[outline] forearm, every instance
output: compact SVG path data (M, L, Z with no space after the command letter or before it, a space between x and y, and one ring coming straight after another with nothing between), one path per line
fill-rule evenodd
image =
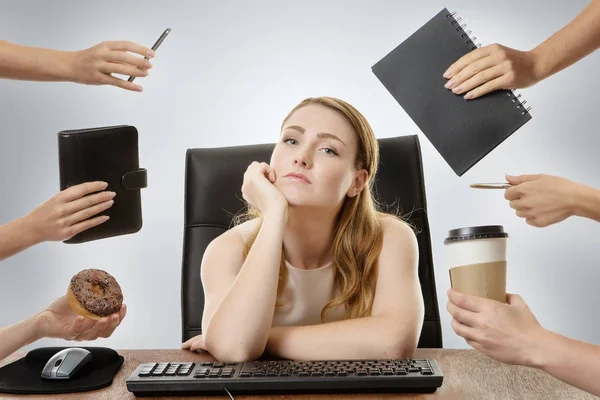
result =
M572 213L577 216L588 218L600 222L600 190L584 185L579 185L577 190L574 192L573 205L573 209Z
M297 360L371 359L398 359L411 358L415 352L414 328L407 326L401 329L392 329L388 320L383 317L375 317L371 316L322 324L306 326L274 327L271 330L266 350L271 354L281 358Z
M571 339L555 333L546 331L546 335L540 347L540 354L532 366L539 368L558 379L592 394L600 397L600 381L598 377L600 374L600 346L590 344Z
M258 358L264 351L272 323L276 299L282 247L284 223L281 216L275 215L265 217L255 241L229 292L225 295L210 321L205 331L205 342L208 350L215 358L231 361L242 359L251 359Z
M40 338L39 333L39 324L38 315L35 315L27 319L11 326L0 328L0 361L22 347L32 343Z
M580 14L567 25L531 51L536 60L537 77L539 81L548 77L571 65L594 51L600 47L600 0L593 0Z
M0 226L0 261L12 256L40 242L26 217L24 217L4 225Z
M72 60L72 54L67 52L47 49L22 46L4 41L0 41L0 77L10 79L40 81L70 81Z

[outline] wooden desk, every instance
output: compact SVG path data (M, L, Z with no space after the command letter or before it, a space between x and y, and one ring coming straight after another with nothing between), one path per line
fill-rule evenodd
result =
M529 368L506 365L495 361L473 350L425 349L418 349L415 358L432 358L437 360L444 375L444 382L436 392L431 394L369 394L287 395L251 396L233 395L237 399L249 400L264 399L315 400L319 399L336 400L348 399L353 400L430 399L446 399L467 400L471 399L492 400L508 399L513 400L558 399L562 400L594 399L597 398L562 382L540 371ZM80 399L109 400L136 399L134 395L127 390L125 381L140 363L163 361L213 361L209 355L179 350L121 350L117 352L125 357L125 361L110 387L99 390L68 395L64 394L43 396L37 395L10 395L0 394L0 399L15 398L58 399L63 400ZM13 355L0 364L4 365L26 355L22 352ZM203 399L228 399L227 396L207 397ZM190 397L172 397L176 399L185 399Z

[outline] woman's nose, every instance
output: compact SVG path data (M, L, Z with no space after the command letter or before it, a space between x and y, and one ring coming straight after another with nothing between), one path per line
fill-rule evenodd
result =
M309 167L310 163L310 159L309 158L305 153L306 152L299 152L294 159L294 165L300 165L303 167Z

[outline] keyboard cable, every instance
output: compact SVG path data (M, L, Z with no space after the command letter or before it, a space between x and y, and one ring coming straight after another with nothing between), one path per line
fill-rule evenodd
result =
M228 389L224 387L225 388L223 388L230 398L231 400L235 400L235 399Z

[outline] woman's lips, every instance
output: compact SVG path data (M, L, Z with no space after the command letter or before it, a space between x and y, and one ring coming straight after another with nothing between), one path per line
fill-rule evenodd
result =
M310 180L304 175L300 173L290 173L284 176L287 178L289 178L295 181L311 184Z

